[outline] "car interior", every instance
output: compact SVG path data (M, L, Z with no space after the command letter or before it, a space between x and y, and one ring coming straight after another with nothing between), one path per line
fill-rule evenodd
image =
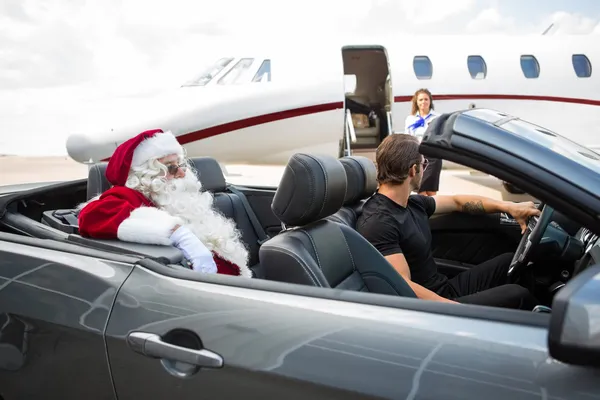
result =
M205 190L213 193L215 207L226 216L234 220L250 253L249 266L257 279L416 298L411 288L376 249L354 229L363 204L377 189L375 164L369 159L361 156L338 158L298 153L290 158L278 187L247 187L228 184L217 161L209 156L189 159ZM450 277L488 259L506 252L515 252L515 274L525 278L530 289L545 306L550 306L553 297L575 273L600 260L600 251L595 244L598 237L542 203L543 215L530 221L530 228L524 236L515 220L504 214L473 215L454 213L432 217L430 221L433 238L433 253L441 272ZM88 178L19 192L0 198L0 230L42 239L57 240L113 253L145 256L174 269L191 269L181 251L172 246L147 245L120 241L91 239L79 235L77 219L78 205L107 190L110 186L104 175L107 163L98 163L90 168Z

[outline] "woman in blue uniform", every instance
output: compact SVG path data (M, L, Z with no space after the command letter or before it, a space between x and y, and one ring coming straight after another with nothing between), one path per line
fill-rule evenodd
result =
M440 114L434 113L434 107L431 92L427 89L423 88L416 91L412 99L412 107L411 114L406 118L405 125L405 133L413 135L421 141L429 123ZM431 196L436 195L439 189L439 182L442 166L442 160L438 159L428 159L429 163L423 173L423 178L421 186L419 190L419 194Z

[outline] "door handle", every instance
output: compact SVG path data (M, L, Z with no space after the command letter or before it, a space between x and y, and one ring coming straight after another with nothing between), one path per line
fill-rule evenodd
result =
M142 332L131 332L127 337L128 343L132 350L143 355L154 358L168 359L207 368L221 368L223 365L223 358L219 355L209 350L204 349L198 350L179 346L163 341L160 336L152 333Z

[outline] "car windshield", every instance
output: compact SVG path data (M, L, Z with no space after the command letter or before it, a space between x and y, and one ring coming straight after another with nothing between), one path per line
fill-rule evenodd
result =
M510 115L491 110L483 109L476 109L465 112L464 114L493 123L498 123L501 118L507 118L507 120L498 124L501 128L551 150L566 157L595 172L600 173L600 155L592 150L563 136L548 129L526 121L516 118L510 120Z

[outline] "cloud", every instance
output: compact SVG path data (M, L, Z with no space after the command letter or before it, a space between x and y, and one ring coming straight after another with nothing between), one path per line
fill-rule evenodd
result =
M15 137L39 138L39 144L46 140L64 149L63 137L71 132L102 129L110 124L115 114L127 114L137 103L133 99L155 95L166 89L174 89L220 57L236 52L250 54L267 47L306 48L339 38L349 43L355 40L369 40L369 36L402 34L523 33L539 34L554 21L555 25L550 34L600 33L599 21L582 12L546 11L531 6L528 14L522 11L521 3L514 1L514 12L506 11L505 1L475 0L307 0L292 3L279 0L224 0L207 3L194 0L170 0L164 3L141 0L2 0L0 4L0 100L0 132L9 131Z
M496 8L487 8L478 13L466 26L466 32L472 34L479 34L483 33L488 34L542 34L552 23L553 25L547 34L556 35L587 34L595 34L600 33L600 19L588 17L578 13L571 13L563 11L554 12L544 17L537 21L532 17L527 24L523 23L519 24L516 17L504 15Z
M398 8L400 12L393 14L394 17L410 23L415 26L439 23L444 21L451 17L461 14L470 10L475 6L475 0L455 0L451 1L443 0L415 1L409 1L399 2L391 0L387 0L386 3L393 4Z
M497 33L505 33L515 32L516 28L515 18L501 15L497 9L491 8L487 9L483 10L473 19L466 25L466 32L472 34L484 33L488 34Z
M20 2L10 1L3 4L0 20L0 86L4 88L21 88L73 84L81 83L89 79L94 68L93 57L93 49L79 39L79 30L71 24L68 19L62 20L54 13L43 6L36 8L32 6L31 2Z
M363 37L373 35L388 35L398 33L412 34L443 33L459 33L464 25L463 20L470 17L477 0L456 0L448 1L444 0L410 1L386 0L359 1L362 6L362 10L344 18L344 25L348 31ZM350 9L358 7L354 4L346 7Z
M166 2L150 2L143 0L83 0L75 2L60 0L5 0L0 6L0 85L5 88L53 87L94 82L101 88L143 87L180 84L200 69L201 65L215 60L229 47L250 51L255 47L277 46L301 40L306 46L336 37L366 37L380 34L409 33L419 34L490 33L540 32L552 22L558 23L553 34L591 32L600 30L595 19L559 11L549 16L540 24L519 24L515 18L503 15L494 7L482 8L486 2L471 0L432 0L417 2L413 0L306 0L289 4L278 0L218 1L207 4L193 0L170 0Z
M542 25L548 26L553 23L554 25L550 33L555 34L596 34L600 33L600 23L598 18L591 18L578 13L568 13L563 11L559 11L552 14L543 20Z

